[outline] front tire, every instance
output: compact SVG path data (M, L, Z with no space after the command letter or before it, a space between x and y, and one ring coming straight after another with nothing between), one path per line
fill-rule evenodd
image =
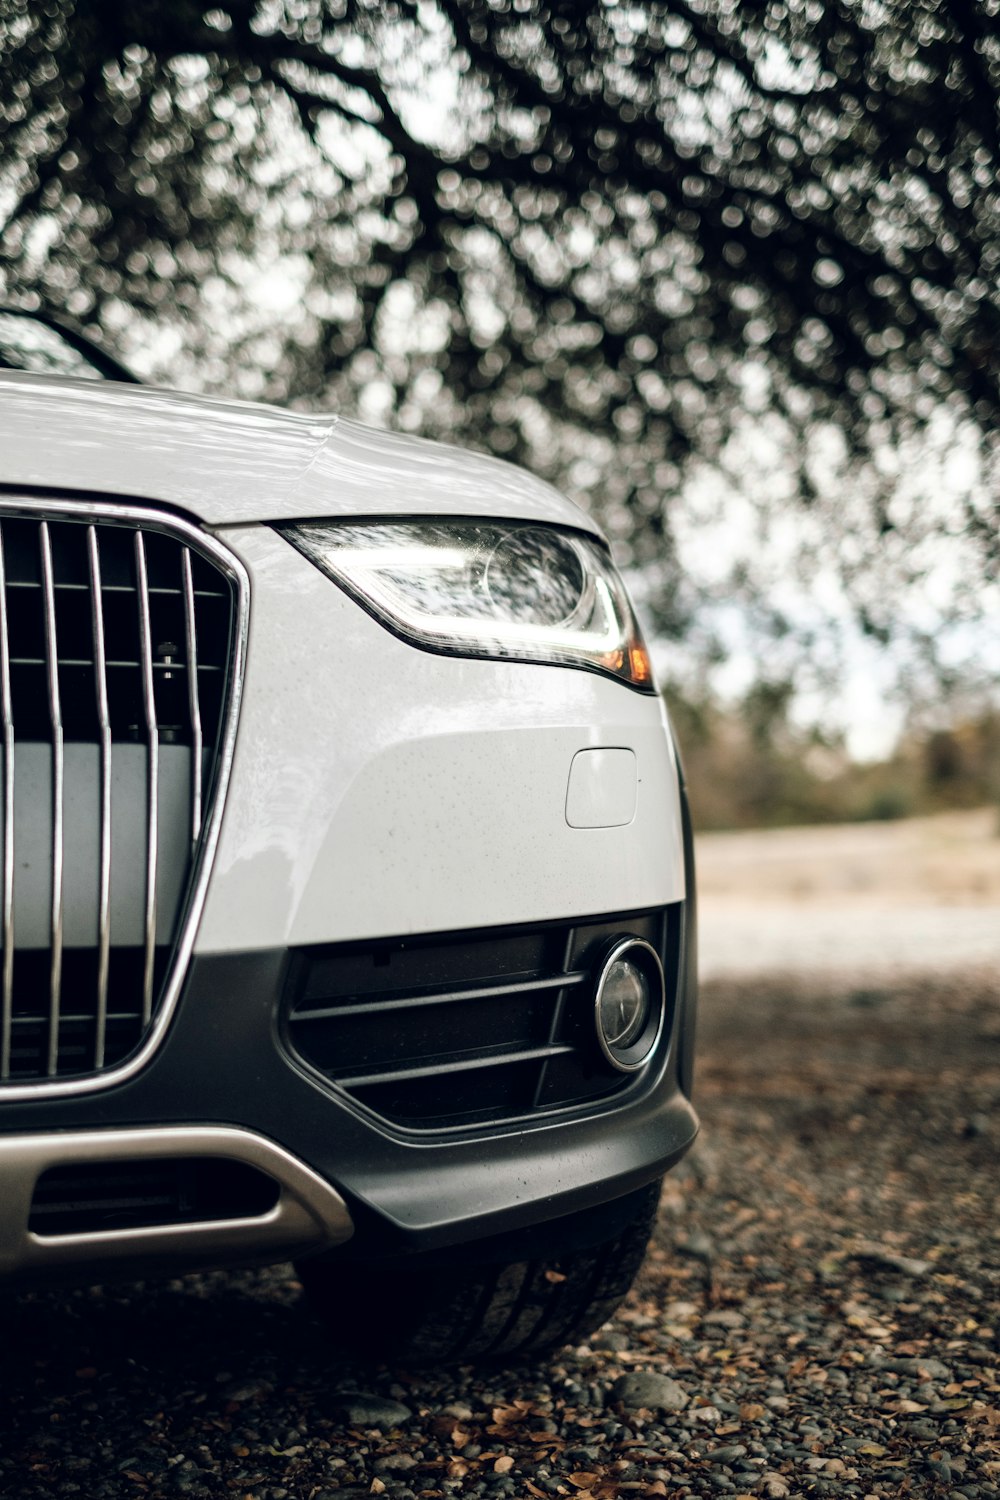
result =
M336 1341L358 1357L416 1363L440 1363L536 1356L584 1338L609 1319L626 1296L642 1262L655 1217L660 1188L659 1182L635 1195L631 1216L612 1237L594 1245L496 1264L471 1261L437 1266L412 1262L354 1265L319 1259L300 1263L297 1270L316 1311L327 1324ZM559 1244L559 1223L551 1225L551 1244Z

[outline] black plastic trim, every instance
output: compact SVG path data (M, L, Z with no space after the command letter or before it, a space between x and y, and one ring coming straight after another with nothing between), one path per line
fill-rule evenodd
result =
M647 1089L668 1061L683 946L683 902L661 907L589 918L409 936L402 939L295 949L279 1027L282 1043L296 1066L377 1127L406 1140L530 1128L548 1117L608 1111L613 1097ZM315 1015L303 999L326 961L354 966L338 980L348 989L353 981L366 994L375 974L366 967L378 953L378 970L389 976L391 960L401 959L405 966L390 990L403 996L382 1002L390 1015L396 1009L428 1011L439 1005L507 997L513 1007L523 997L548 991L556 995L556 1012L546 1026L548 1044L573 1036L571 1047L543 1048L549 1058L568 1052L576 1066L590 1069L591 1086L575 1098L548 1086L547 1074L541 1075L533 1103L476 1111L471 1119L404 1120L364 1098L364 1089L370 1082L342 1057L340 1066L321 1067L308 1048L297 1044L294 1032ZM659 952L666 991L663 1029L642 1068L622 1074L603 1061L593 1021L593 989L605 952L638 934ZM560 958L542 981L505 966L511 959L509 944L536 946L547 940L557 942ZM315 1016L352 1017L378 1011L376 1004L322 1007ZM437 1056L438 1069L420 1069L423 1077L444 1076L467 1066L461 1061ZM498 1050L497 1065L515 1065L513 1049ZM379 1084L393 1078L392 1064L373 1077ZM480 967L498 982L481 986ZM470 1070L489 1067L489 1059L477 1057ZM466 1031L461 1047L475 1049L475 1040ZM468 952L472 952L475 978L469 979ZM448 972L448 987L441 985L442 964ZM466 989L448 993L462 978ZM522 1052L522 1060L544 1054Z
M0 312L36 321L53 330L96 368L100 370L104 378L114 382L140 385L145 383L119 360L62 318L43 311L0 304ZM25 374L39 373L23 370L14 366L0 366Z
M679 1085L675 1056L684 1044L677 1031L685 1005L679 995L671 1041L648 1085L581 1114L436 1138L401 1138L319 1085L285 1055L276 1036L278 1012L293 957L286 949L195 958L167 1036L140 1073L95 1094L0 1104L0 1132L92 1129L150 1125L231 1125L255 1130L280 1144L334 1185L347 1199L357 1231L346 1253L356 1258L417 1252L496 1237L609 1205L662 1176L693 1144L698 1119Z
M682 840L686 894L677 987L678 1006L677 1033L677 1070L680 1087L687 1098L692 1100L697 1026L698 991L697 900L694 839L688 795L682 767L678 757L678 773L682 829Z

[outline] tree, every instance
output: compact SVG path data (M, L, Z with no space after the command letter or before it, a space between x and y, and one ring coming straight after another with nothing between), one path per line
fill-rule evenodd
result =
M909 543L963 530L988 574L1000 555L998 508L985 485L965 480L936 511L899 499L895 472L878 456L919 444L929 423L989 449L1000 418L1000 122L1000 0L474 0L234 0L216 7L191 0L0 0L0 94L5 151L0 177L0 268L10 295L42 297L100 328L119 329L130 311L211 326L207 288L235 311L237 337L198 342L205 383L233 382L239 369L266 368L259 394L321 404L380 389L383 415L404 425L464 439L529 462L600 506L610 530L660 566L659 623L677 628L686 611L673 553L681 475L703 456L723 464L736 428L767 421L794 483L781 501L811 509L829 552L858 583L880 552L899 576L922 573ZM294 317L246 321L237 288L269 264L302 286ZM859 588L861 625L876 635L891 631L895 606L882 582ZM843 511L843 475L864 501Z

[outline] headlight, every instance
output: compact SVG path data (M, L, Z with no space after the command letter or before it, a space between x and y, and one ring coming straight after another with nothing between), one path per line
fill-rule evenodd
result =
M645 691L655 692L649 658L620 577L602 546L588 536L533 524L407 520L380 522L313 522L278 528L301 552L395 633L419 647L449 654L571 665L606 673Z

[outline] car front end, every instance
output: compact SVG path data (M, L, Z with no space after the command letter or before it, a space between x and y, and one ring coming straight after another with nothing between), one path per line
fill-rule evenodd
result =
M351 1266L558 1251L599 1238L689 1147L698 1125L690 1102L695 989L691 835L679 762L629 603L594 523L546 485L498 461L341 421L110 384L1 375L2 483L3 967L0 1021L0 1271L14 1278L87 1277L299 1257L348 1279Z

